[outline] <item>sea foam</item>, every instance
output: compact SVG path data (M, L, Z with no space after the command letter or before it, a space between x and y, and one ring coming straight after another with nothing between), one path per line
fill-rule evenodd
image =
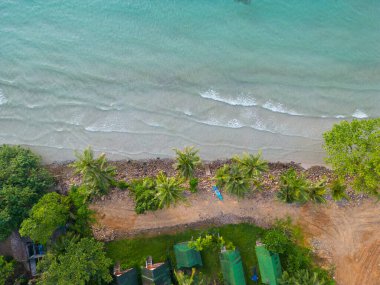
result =
M358 109L356 109L354 113L353 112L352 117L357 118L368 118L368 115L362 111Z
M244 96L240 96L236 98L225 98L221 96L218 92L212 89L210 89L204 92L200 92L200 96L204 98L225 103L230 105L237 106L243 106L247 107L252 106L256 106L257 104L255 99L253 98L249 98Z
M280 113L292 115L297 116L302 116L302 114L296 112L285 107L282 103L270 101L266 101L262 106L263 108L271 111L276 113Z

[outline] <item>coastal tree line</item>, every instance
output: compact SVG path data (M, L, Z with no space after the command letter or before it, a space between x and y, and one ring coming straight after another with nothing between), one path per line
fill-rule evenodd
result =
M0 149L0 240L4 240L15 230L19 230L20 234L49 247L49 251L38 265L38 269L41 274L37 280L38 284L97 284L110 282L112 278L109 272L112 262L105 254L103 244L92 237L91 224L95 221L93 212L88 208L91 201L109 193L111 188L128 189L135 200L135 211L139 214L168 207L185 200L184 191L197 192L198 181L195 170L203 164L196 148L188 147L183 150L175 150L176 160L174 165L177 175L169 178L164 172L158 173L156 177L147 177L130 181L116 180L116 168L108 164L104 153L97 158L89 147L82 153L76 153L77 160L71 164L76 174L80 176L81 184L72 185L67 194L63 195L53 191L54 180L50 173L42 166L40 158L29 150L18 146L2 145ZM325 203L328 190L334 200L348 199L347 191L348 187L360 192L380 198L380 119L342 121L324 134L324 145L327 155L326 162L332 166L336 178L328 184L325 179L315 182L308 180L301 172L291 167L280 176L280 188L276 195L279 200L288 203ZM268 163L262 157L262 153L252 154L245 153L234 157L216 171L213 181L222 190L241 199L253 191L262 191L263 176L268 170ZM290 237L288 232L276 230L265 239L269 246L278 244L271 249L278 252L284 249ZM0 257L1 285L12 275L14 262ZM292 284L289 280L305 275L315 276L312 271L304 274L294 271L292 276L288 276L284 273L282 284ZM54 241L50 238L57 229L62 229L64 233Z

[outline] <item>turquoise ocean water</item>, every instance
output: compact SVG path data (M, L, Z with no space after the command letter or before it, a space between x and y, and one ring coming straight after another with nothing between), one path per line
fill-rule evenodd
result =
M248 4L229 0L107 0L68 0L64 1L44 0L1 0L0 5L0 143L25 144L36 149L48 160L72 159L73 150L92 145L95 150L105 152L113 158L139 158L172 156L172 147L195 145L201 148L201 155L206 159L225 157L238 152L263 150L265 157L271 160L292 160L308 163L321 163L323 157L321 134L334 123L344 119L380 116L380 1L368 0L272 0L252 1Z

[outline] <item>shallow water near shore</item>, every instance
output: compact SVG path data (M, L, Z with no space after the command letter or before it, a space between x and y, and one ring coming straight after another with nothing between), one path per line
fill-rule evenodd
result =
M151 1L147 0L21 1L4 0L0 5L0 143L23 144L35 148L47 161L73 159L73 150L92 145L96 151L105 152L113 159L130 158L166 157L173 155L172 148L193 145L201 148L201 156L207 159L223 158L239 152L262 150L268 160L296 161L308 164L319 164L323 162L322 133L340 120L380 116L380 2L371 0L319 1L252 1L248 4L226 0L187 1L175 0Z

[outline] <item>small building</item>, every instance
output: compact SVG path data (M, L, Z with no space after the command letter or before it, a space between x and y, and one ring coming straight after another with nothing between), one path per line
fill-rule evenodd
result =
M146 262L146 266L141 268L142 280L142 284L145 285L171 285L172 283L169 265L165 262L157 263L153 263L152 258L153 257L148 257L147 261Z
M138 277L137 270L134 268L130 268L125 270L121 270L120 265L121 264L119 264L115 266L114 271L114 275L116 279L116 284L119 285L138 285Z
M45 254L44 248L41 244L37 244L31 241L26 243L27 252L28 262L29 268L32 276L36 276L37 274L37 264Z
M245 285L246 283L245 278L242 261L240 253L238 250L227 250L223 249L220 254L221 271L222 271L224 282L225 285Z
M176 261L177 267L178 269L182 269L196 267L203 266L201 257L200 252L195 249L191 248L188 246L188 242L182 242L184 243L179 243L175 245L174 246L174 250Z
M267 250L263 244L259 242L256 242L256 247L255 249L259 265L261 280L262 283L272 285L278 285L278 279L282 276L282 272L280 260L278 253L270 252L272 251Z

